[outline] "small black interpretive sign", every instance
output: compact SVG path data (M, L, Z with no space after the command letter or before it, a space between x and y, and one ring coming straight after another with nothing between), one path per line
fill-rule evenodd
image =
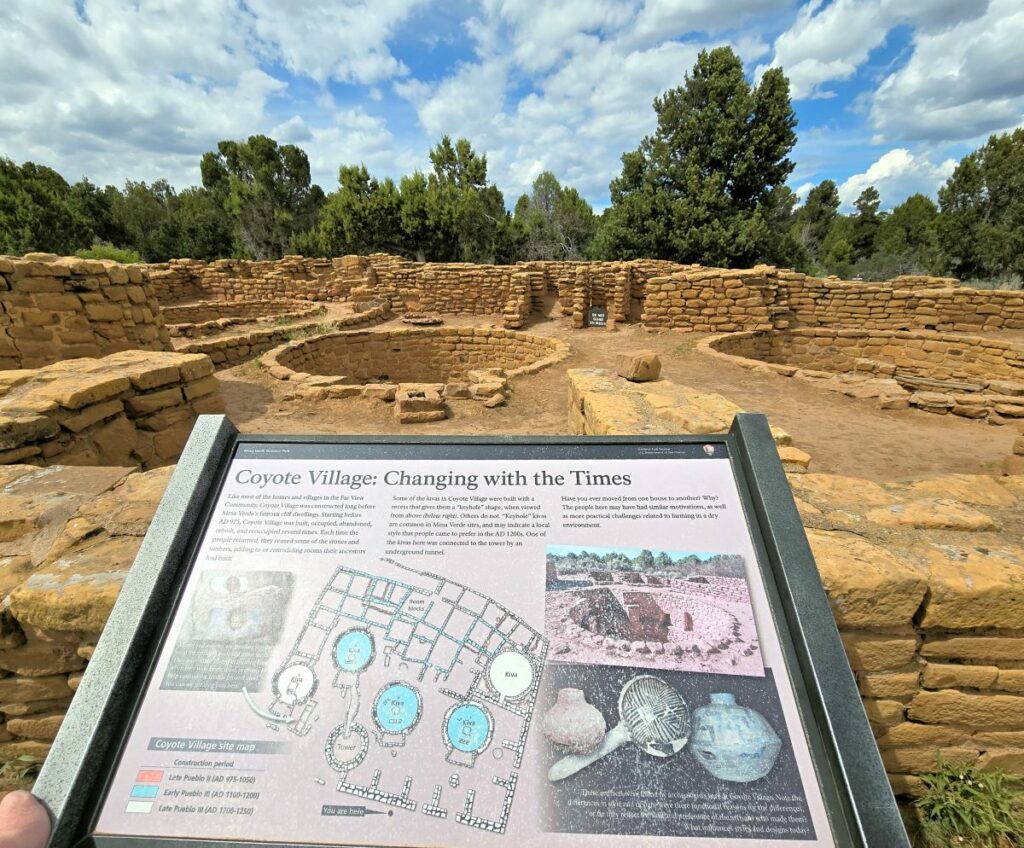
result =
M596 327L605 327L607 324L607 309L604 307L589 307L587 317L587 326Z

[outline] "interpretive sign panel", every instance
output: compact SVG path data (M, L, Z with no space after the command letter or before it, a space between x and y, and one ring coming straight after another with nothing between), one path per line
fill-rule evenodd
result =
M710 437L705 441L476 443L237 440L223 466L191 559L132 717L86 829L94 845L134 840L407 846L630 844L670 835L689 848L732 845L805 846L858 845L800 674L778 594L730 438Z

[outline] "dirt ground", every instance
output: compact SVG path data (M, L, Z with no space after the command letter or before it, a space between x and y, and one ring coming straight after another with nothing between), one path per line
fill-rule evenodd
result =
M404 435L470 434L474 435L567 434L567 368L613 368L616 354L641 349L653 349L662 357L662 378L726 396L749 412L762 412L792 435L796 445L812 455L811 470L857 476L883 481L916 479L946 473L997 473L1015 438L1014 427L995 426L950 415L939 416L912 409L879 411L872 400L856 399L782 377L759 374L696 352L696 343L704 335L675 330L649 330L637 325L620 325L616 332L598 328L571 331L565 319L537 319L524 331L565 339L574 350L568 359L539 373L514 379L508 405L490 410L474 400L452 401L449 420L412 426L396 424L389 403L360 398L320 401L282 400L290 391L287 384L269 377L255 361L218 372L229 416L242 431L254 433L400 433ZM470 326L501 322L484 316L445 316L446 326ZM383 326L408 326L397 320Z

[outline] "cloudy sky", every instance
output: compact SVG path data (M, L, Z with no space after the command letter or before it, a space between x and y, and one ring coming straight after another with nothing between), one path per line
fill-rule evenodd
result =
M653 96L680 83L702 48L732 44L753 79L770 66L782 66L789 77L799 122L791 186L802 193L825 177L835 179L847 206L870 183L878 187L886 207L919 190L933 195L959 158L993 133L1024 124L1024 4L1019 0L568 0L134 0L1 0L0 21L4 47L0 68L0 156L49 164L73 181L84 175L101 184L166 177L178 187L199 183L198 157L221 139L264 133L307 150L317 182L330 192L340 163L364 162L375 174L396 176L427 165L427 150L443 133L465 136L488 155L490 172L510 205L545 168L576 187L599 209L608 204L608 182L619 171L619 157L654 127Z

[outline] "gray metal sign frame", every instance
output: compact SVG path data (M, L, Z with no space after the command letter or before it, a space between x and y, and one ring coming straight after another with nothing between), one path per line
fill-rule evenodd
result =
M225 416L200 416L178 464L33 791L49 810L54 823L49 848L71 848L78 845L96 848L245 848L269 843L95 836L88 834L142 693L231 458L238 444L267 443L359 444L376 446L384 456L389 446L410 445L430 446L483 445L504 446L726 443L758 560L782 639L786 662L837 844L847 848L909 848L909 842L860 699L796 506L764 415L739 413L728 434L648 437L555 437L447 438L241 435Z

